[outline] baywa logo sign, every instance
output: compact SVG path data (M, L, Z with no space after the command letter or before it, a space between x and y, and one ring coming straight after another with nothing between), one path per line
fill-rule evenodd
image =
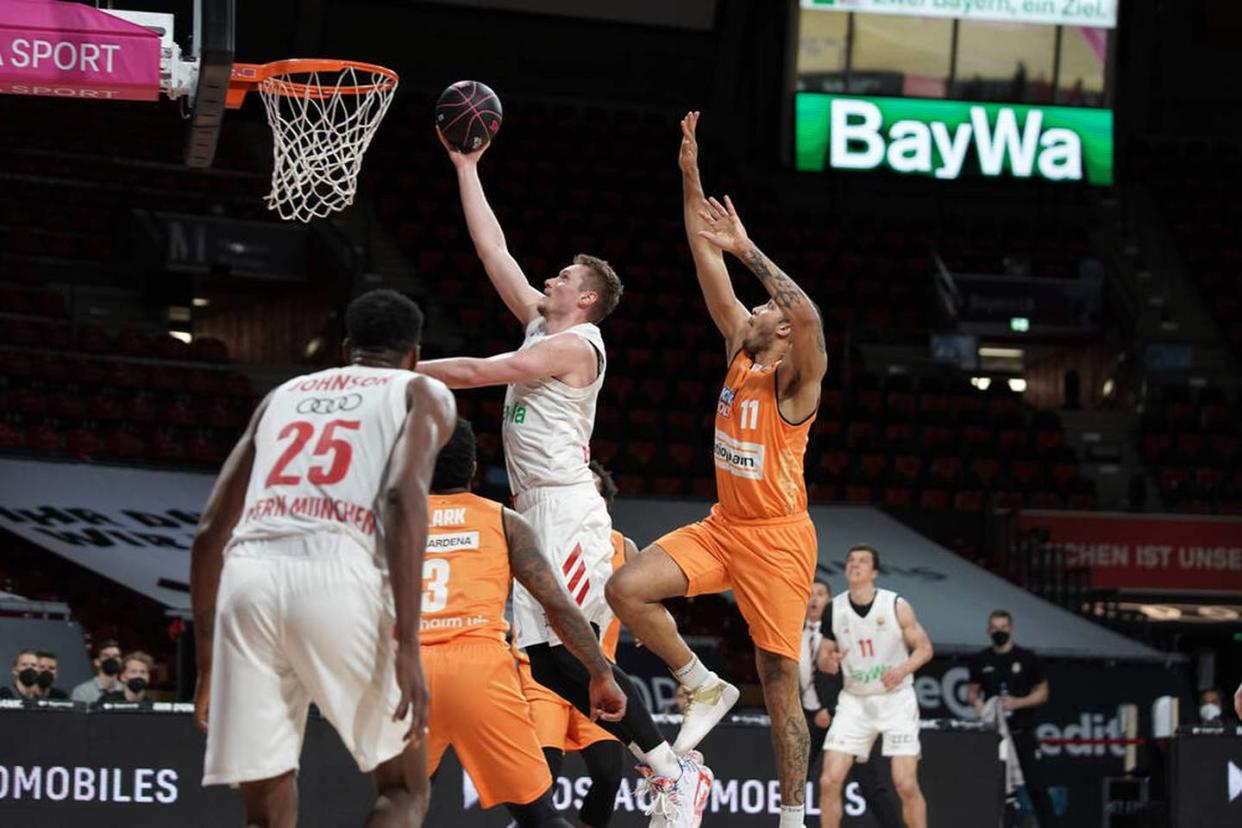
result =
M950 181L970 172L992 177L1030 178L1107 185L1113 182L1112 110L1065 107L1052 107L901 98L864 98L800 92L796 97L796 168L803 171L885 169L904 174L919 174Z

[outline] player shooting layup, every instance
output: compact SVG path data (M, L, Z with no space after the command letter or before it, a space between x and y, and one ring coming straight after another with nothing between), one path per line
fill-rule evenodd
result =
M463 209L474 246L495 289L527 332L520 350L488 359L454 358L421 362L418 369L454 388L507 384L502 433L509 479L516 509L536 529L545 555L586 617L602 635L613 618L603 591L612 571L611 519L588 466L595 410L606 367L604 344L597 324L617 306L623 287L607 262L584 254L547 281L543 293L533 288L507 248L504 234L486 199L478 173L478 161L487 148L466 155L444 145L456 169ZM600 723L652 769L654 825L690 826L700 815L713 779L697 755L679 758L661 735L629 677L614 667L614 676L629 700L622 721ZM582 664L565 651L540 606L519 583L513 593L516 644L527 651L535 680L589 715L588 676Z
M208 732L203 784L241 785L246 824L293 828L297 819L296 777L308 709L312 700L335 728L362 771L371 771L380 795L367 826L421 825L428 796L424 742L427 700L419 647L423 555L428 531L428 489L437 453L453 431L456 405L440 382L411 372L418 359L422 317L417 305L394 291L378 290L359 297L347 308L345 352L349 365L291 379L267 395L224 465L205 506L192 548L191 590L199 671L195 719Z
M611 605L636 638L662 658L688 692L690 704L674 747L679 754L694 748L736 702L738 690L706 669L679 635L673 620L660 603L661 599L733 590L756 647L756 659L769 715L782 792L781 828L803 825L809 735L799 699L798 663L802 632L817 556L816 532L808 514L802 462L828 362L820 317L812 300L750 241L731 202L705 201L699 179L695 130L698 112L683 118L680 157L686 230L708 311L725 340L728 370L715 415L715 457L718 501L708 518L660 538L612 576L607 592ZM748 312L733 292L721 250L734 254L760 279L772 300Z

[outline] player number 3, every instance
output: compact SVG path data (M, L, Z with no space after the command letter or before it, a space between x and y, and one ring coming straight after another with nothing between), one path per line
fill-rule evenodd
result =
M423 569L423 582L424 590L422 598L422 611L428 613L436 613L444 610L447 605L448 597L448 584L450 573L450 562L443 559L424 560Z

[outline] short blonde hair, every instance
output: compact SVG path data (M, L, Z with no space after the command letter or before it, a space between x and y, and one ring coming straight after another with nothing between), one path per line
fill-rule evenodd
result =
M151 655L143 651L136 650L126 654L122 660L122 669L125 669L130 661L138 661L142 663L147 667L149 671L154 669L155 662Z
M592 321L597 322L601 321L613 312L619 303L624 288L616 272L608 262L595 256L580 253L573 258L573 264L586 266L590 270L593 283L590 288L596 292L598 297L594 310Z

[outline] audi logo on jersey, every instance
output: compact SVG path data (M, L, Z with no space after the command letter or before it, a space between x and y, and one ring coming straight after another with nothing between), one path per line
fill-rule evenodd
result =
M350 394L341 396L326 398L307 398L298 403L296 411L301 414L332 414L340 412L352 411L362 404L362 396L358 394Z

